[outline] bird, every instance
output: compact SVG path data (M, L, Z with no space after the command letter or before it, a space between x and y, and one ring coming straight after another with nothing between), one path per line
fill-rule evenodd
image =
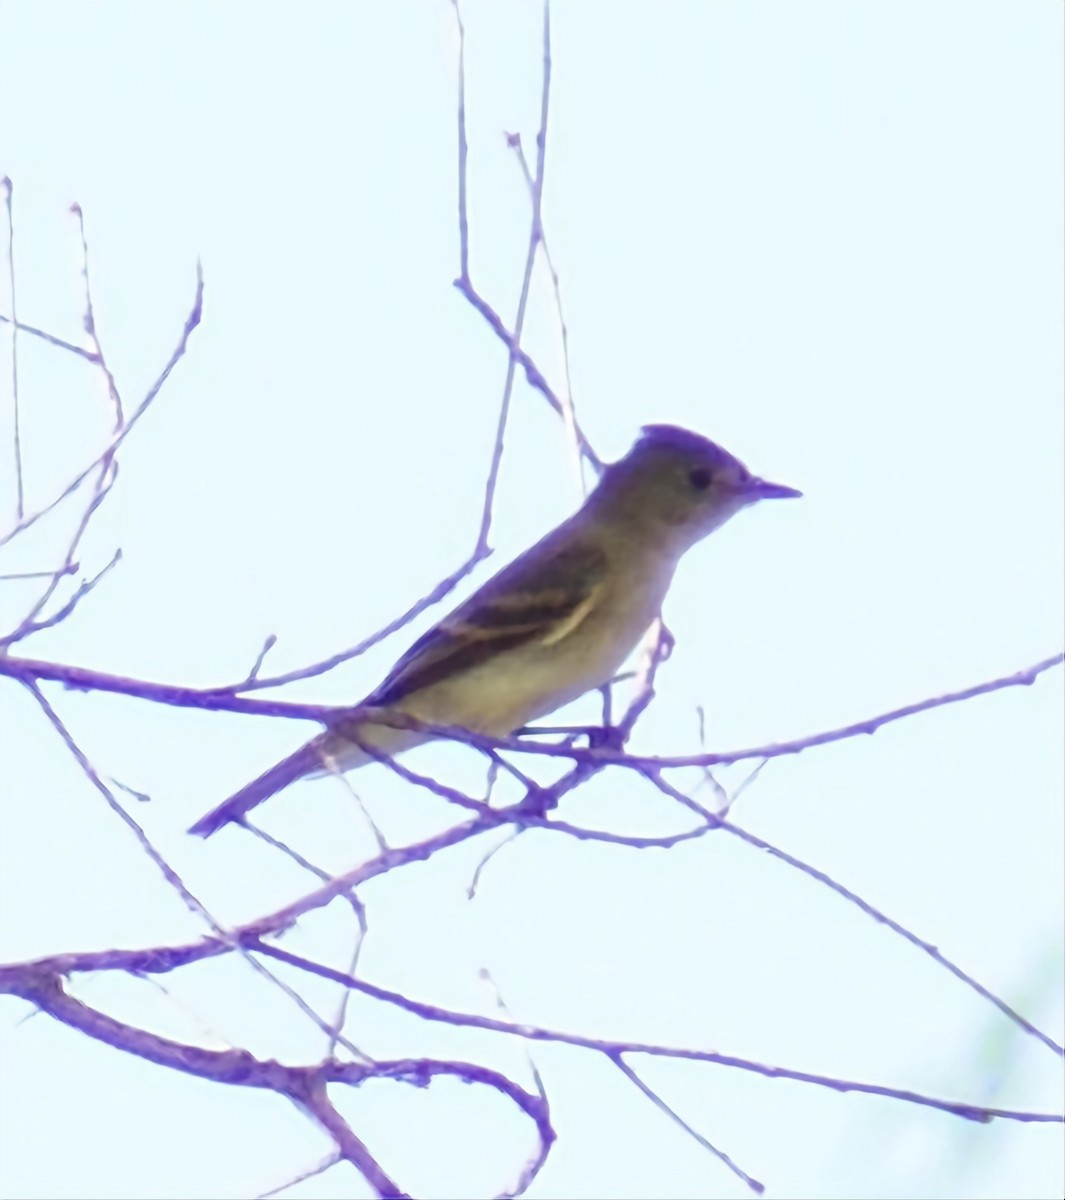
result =
M704 436L673 424L646 424L628 454L607 466L581 508L495 575L411 646L378 687L361 701L358 718L334 717L323 731L200 818L188 831L205 838L231 822L243 823L246 813L298 779L347 771L403 752L432 738L431 732L376 723L365 709L409 717L431 724L457 726L476 734L502 738L612 680L659 613L678 564L684 553L743 509L763 499L801 497L801 491L754 476L741 461Z

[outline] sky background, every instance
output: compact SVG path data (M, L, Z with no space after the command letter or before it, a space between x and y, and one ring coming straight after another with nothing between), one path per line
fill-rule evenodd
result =
M678 645L632 746L655 754L697 751L699 705L715 751L799 737L1025 667L1061 649L1063 593L1063 9L1052 3L556 4L544 227L562 288L575 404L602 456L620 457L645 422L674 422L699 430L806 498L747 511L686 558L665 611ZM163 394L123 449L119 480L82 547L86 575L122 546L123 560L67 623L26 643L23 653L146 679L204 687L242 679L271 633L270 671L301 667L358 641L424 594L473 550L507 353L456 290L456 28L449 3L87 5L0 3L0 172L14 181L18 316L77 342L82 310L74 200L85 210L99 338L131 409L175 346L203 260L205 318ZM684 1045L981 1104L1061 1112L1062 1062L914 949L805 876L723 834L650 853L529 832L495 856L467 901L483 840L370 884L362 977L425 1001L495 1016L487 967L516 1019L574 1032ZM1060 1042L1063 1035L1061 669L1037 681L769 764L731 812L736 822L827 872L938 947ZM0 1188L11 1197L242 1197L279 1185L327 1151L319 1131L280 1099L187 1078L102 1047L7 999L0 1006ZM638 1064L671 1105L779 1197L1060 1197L1065 1179L1060 1126L974 1125L925 1109L690 1063ZM0 844L0 959L187 940L205 933L88 784L27 692L0 680L5 829ZM299 722L187 711L49 687L51 700L100 771L152 796L134 814L193 891L223 923L245 920L307 891L307 876L247 835L188 839L186 825L313 731ZM600 1057L535 1045L559 1137L532 1197L742 1196L747 1191ZM511 321L529 232L527 192L505 131L535 147L542 65L539 5L466 2L471 268L479 289ZM415 1195L492 1194L510 1185L532 1144L530 1129L496 1094L444 1081L423 1092L382 1083L334 1098L385 1167ZM300 1063L321 1056L323 1035L236 960L201 965L156 986L129 978L78 978L75 995L158 1033ZM17 360L28 509L39 507L103 444L109 418L99 377L77 359L23 336ZM562 426L535 392L517 388L487 562L458 594L465 595L580 502ZM374 850L344 787L302 783L261 811L264 826L327 869L345 870ZM355 998L347 1033L373 1055L475 1056L531 1085L523 1048L505 1040L433 1026ZM567 820L628 835L675 833L684 813L626 776L606 775L563 805ZM356 780L390 843L420 839L456 818L375 766ZM348 703L368 691L439 609L361 659L285 690L288 699ZM283 944L344 969L352 949L351 916L335 906L302 923ZM548 274L537 272L524 345L560 389L564 366ZM68 508L0 552L0 573L51 567L77 514ZM476 791L484 772L472 752L437 746L408 761ZM369 1194L343 1165L285 1193L306 1198ZM10 338L0 339L0 444L11 444ZM3 583L3 627L23 614L36 585ZM0 535L15 514L11 456L0 459ZM331 1013L336 992L313 983L304 994ZM590 700L565 716L595 720Z

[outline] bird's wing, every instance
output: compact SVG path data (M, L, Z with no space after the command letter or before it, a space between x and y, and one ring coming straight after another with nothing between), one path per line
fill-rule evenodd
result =
M471 669L501 653L534 640L549 647L576 629L596 606L607 576L607 557L599 547L549 536L494 576L483 587L414 644L398 662L380 686L363 703L388 707L440 680Z

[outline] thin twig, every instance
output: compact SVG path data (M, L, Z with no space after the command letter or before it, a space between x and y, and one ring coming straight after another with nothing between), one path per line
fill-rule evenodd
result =
M615 1065L650 1101L699 1144L721 1162L750 1188L754 1192L759 1195L765 1193L765 1185L741 1169L726 1153L715 1146L687 1122L626 1063L622 1055L607 1055Z
M545 230L543 231L541 241L545 263L550 273L562 348L563 368L566 389L558 398L571 454L572 466L579 494L584 498L588 495L582 468L583 464L580 434L573 397L569 350L568 329L564 315L559 274L554 264ZM516 135L511 143L519 162L524 179L532 197L534 180L528 164L520 137Z
M91 345L94 361L104 375L108 396L112 406L113 421L112 426L114 432L121 430L123 423L123 409L121 397L113 374L109 367L99 338L92 297L89 266L89 252L85 229L84 213L79 203L73 203L70 208L78 223L82 260L82 272L85 288L85 307L83 315L83 327Z
M48 617L41 620L25 620L14 634L0 639L0 649L41 630L58 625L71 614L83 598L90 593L122 558L122 551L119 547L105 566L89 579L81 582L67 602ZM78 564L70 563L63 566L52 574L53 583L63 576L74 573Z
M465 76L465 30L458 0L451 0L456 19L458 38L457 85L457 106L458 166L457 193L460 260L460 280L469 281L469 240L467 171L468 155L468 144L466 124Z
M70 601L49 618L38 620L38 616L45 608L69 571L93 516L109 494L117 477L118 465L112 457L102 463L89 500L69 540L62 566L55 571L52 577L16 628L9 634L0 639L0 651L30 636L39 630L56 624L70 614L80 600L91 588L78 589ZM121 558L119 550L110 563L97 575L97 582Z
M272 1198L293 1188L298 1184L316 1177L325 1173L333 1166L342 1161L340 1154L336 1151L324 1156L315 1164L300 1171L274 1186L257 1194L256 1200L272 1200Z
M536 257L543 237L541 213L545 169L551 74L550 22L549 5L545 2L543 28L543 67L540 124L537 140L537 160L536 173L531 190L532 196L528 246L508 357L504 386L497 426L497 431L486 484L481 526L477 542L478 549L487 547L493 512L494 500L513 391L517 362L513 349L521 343Z
M102 451L84 468L75 475L54 498L40 509L25 517L0 537L0 547L36 523L77 490L86 479L103 464L112 460L116 452L154 402L173 370L185 355L190 336L202 320L204 284L201 264L197 263L196 288L193 302L174 350L162 370L132 414L110 438ZM85 357L95 364L97 355L85 353ZM57 340L48 338L58 344Z
M79 357L91 363L95 363L95 356L93 352L39 328L17 320L0 312L0 323L10 325L12 329L40 339L56 348Z
M480 558L472 557L401 614L366 638L345 650L305 667L271 676L259 676L254 670L240 682L211 689L215 694L241 693L275 687L324 674L342 664L355 659L403 628L425 611L439 603L457 587L483 559L492 553L486 550Z
M20 413L18 367L18 336L19 330L17 318L16 277L14 258L15 235L13 209L13 183L9 176L4 176L0 181L0 187L3 191L7 213L8 233L7 255L11 312L11 368L13 415L13 449L16 491L16 522L20 522L25 516Z

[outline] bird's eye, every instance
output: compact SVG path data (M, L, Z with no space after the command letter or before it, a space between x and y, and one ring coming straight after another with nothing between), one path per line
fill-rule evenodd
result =
M704 491L710 486L712 479L711 472L705 468L694 468L689 473L689 480L692 486L698 491Z

